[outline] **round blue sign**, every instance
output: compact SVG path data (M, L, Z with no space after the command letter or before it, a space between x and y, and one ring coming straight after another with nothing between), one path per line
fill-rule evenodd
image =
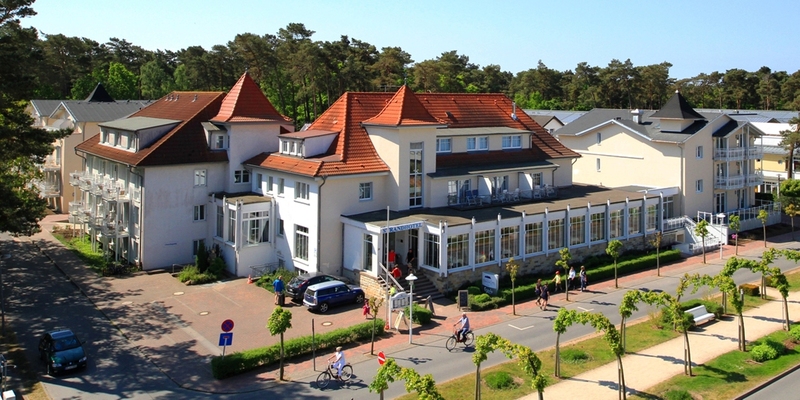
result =
M221 327L224 332L230 332L233 328L234 327L234 323L231 319L227 319L222 323Z

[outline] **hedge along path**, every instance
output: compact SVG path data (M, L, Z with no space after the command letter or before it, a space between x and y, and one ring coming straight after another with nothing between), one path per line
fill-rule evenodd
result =
M384 391L388 389L388 384L398 379L404 380L407 393L416 392L419 399L428 400L444 400L444 397L440 394L436 388L436 384L431 374L420 376L418 372L412 368L400 367L393 358L388 358L385 363L378 368L375 378L368 386L369 392L379 392L381 400L384 398Z
M481 396L480 385L480 366L488 357L488 353L500 350L510 359L517 358L522 369L527 373L532 376L532 387L537 390L539 400L543 400L543 395L544 389L547 383L546 379L541 373L541 361L530 348L519 344L514 344L509 341L491 332L484 335L480 335L476 339L475 353L473 354L472 359L476 366L476 375L475 400L479 400Z
M595 330L604 332L603 338L608 344L617 359L618 383L618 394L620 399L626 399L626 391L622 358L624 351L622 344L621 336L619 332L607 317L599 313L579 312L572 310L561 308L554 322L554 329L557 333L555 352L555 376L560 378L560 352L559 345L560 335L566 332L566 328L576 323L587 324L591 325Z

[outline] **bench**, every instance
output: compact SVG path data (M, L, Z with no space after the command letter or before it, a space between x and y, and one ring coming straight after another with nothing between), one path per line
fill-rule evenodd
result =
M708 312L704 305L701 305L687 310L684 312L691 314L693 317L695 326L715 319L715 315Z

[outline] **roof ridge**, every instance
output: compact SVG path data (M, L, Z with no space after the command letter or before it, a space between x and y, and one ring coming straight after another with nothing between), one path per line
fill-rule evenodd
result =
M375 116L362 122L367 123L395 126L419 125L432 124L442 124L437 119L433 117L427 109L410 89L406 85L402 85L381 111Z
M271 120L286 121L286 117L280 114L246 71L233 86L223 100L222 104L218 113L211 121L230 122L238 118L253 120L263 120L267 121Z

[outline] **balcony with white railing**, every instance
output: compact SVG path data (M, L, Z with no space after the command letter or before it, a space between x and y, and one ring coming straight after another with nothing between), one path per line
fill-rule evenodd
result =
M131 198L133 201L135 205L140 205L141 201L141 188L135 187L131 190Z
M50 182L37 181L35 184L41 196L45 198L56 197L61 197L61 192L60 185Z
M719 161L739 161L744 159L745 153L745 148L741 147L735 147L731 148L714 148L714 160Z
M748 147L746 153L747 158L750 159L759 159L763 158L763 146L755 146L751 147Z
M59 171L61 168L61 162L60 158L51 155L45 157L44 163L41 165L41 169L45 171Z
M759 172L758 173L750 174L747 175L747 186L750 187L754 187L763 184L764 180L764 178L763 173Z
M74 202L69 202L69 214L72 216L77 216L81 215L83 208L83 203L78 201L72 201Z
M744 175L731 175L727 176L715 176L715 182L714 189L727 190L740 189L745 186L746 176Z
M118 237L128 237L129 233L127 224L121 221L115 221L112 219L106 219L105 223L101 227L103 235L111 238Z
M74 171L69 174L70 185L73 186L80 186L81 182L81 178L83 177L84 173L81 171Z

